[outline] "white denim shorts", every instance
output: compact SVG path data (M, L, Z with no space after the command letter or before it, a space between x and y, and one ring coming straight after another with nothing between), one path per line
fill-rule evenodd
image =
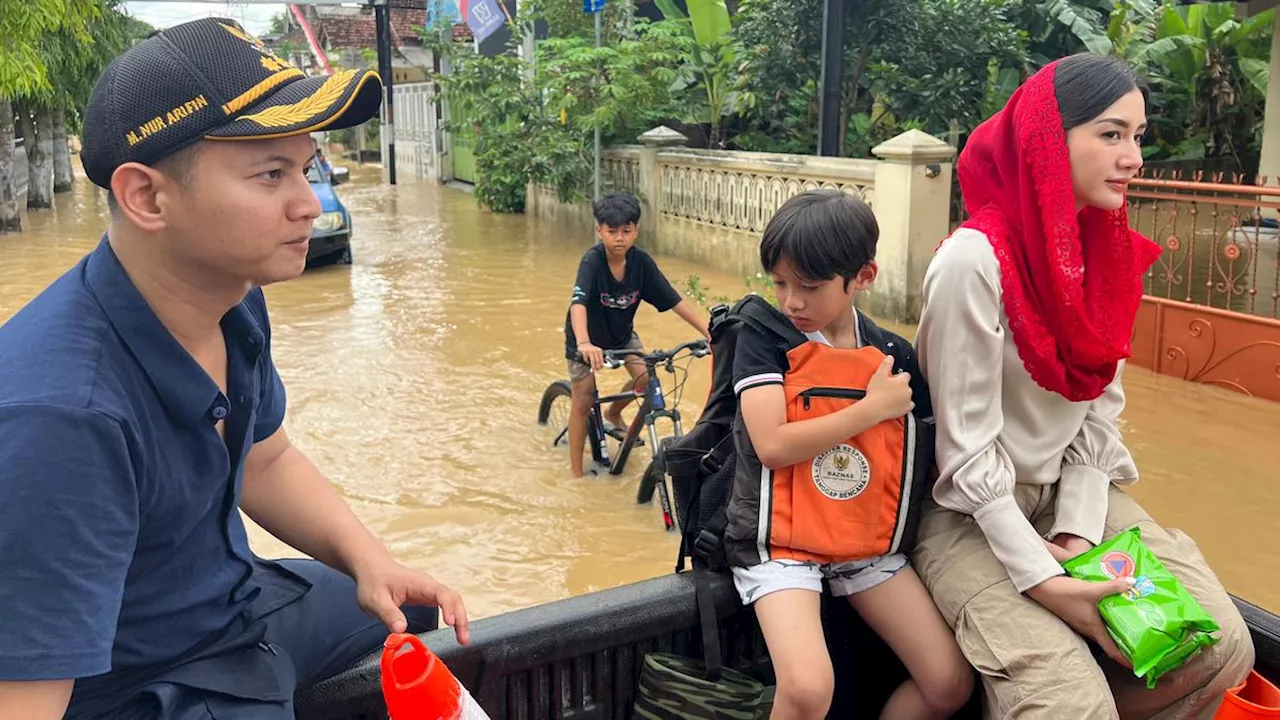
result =
M835 597L845 597L868 590L886 581L909 565L905 554L895 553L870 559L827 564L786 559L773 560L750 567L732 567L735 586L744 605L750 605L764 595L781 590L798 589L822 593L822 579L828 579L831 593Z

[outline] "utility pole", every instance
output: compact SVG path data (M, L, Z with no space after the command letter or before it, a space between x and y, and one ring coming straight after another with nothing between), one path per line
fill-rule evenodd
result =
M593 201L599 199L601 192L601 132L597 122L594 132L593 196ZM594 15L595 48L601 47L602 20L602 13L607 0L583 0L583 11ZM592 80L592 86L598 88L600 80L599 71Z
M387 169L390 184L396 185L396 159L394 125L393 80L390 14L385 0L376 0L375 12L376 39L378 62L378 71L384 86L382 135L387 149L387 157L383 158L384 165Z
M593 201L599 199L601 195L601 133L598 121L594 130L594 182ZM594 14L595 48L601 48L601 10L597 10ZM594 82L599 83L598 74Z
M845 0L823 0L823 32L821 50L819 125L817 154L821 156L835 156L839 154L840 140L839 136L840 122L841 89L843 82L843 41L845 25Z

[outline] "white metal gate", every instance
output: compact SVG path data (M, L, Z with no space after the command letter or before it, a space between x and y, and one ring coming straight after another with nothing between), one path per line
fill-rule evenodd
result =
M393 86L395 115L394 130L396 153L397 180L403 177L440 180L438 156L440 135L436 115L434 87L431 83L413 83ZM386 132L382 135L383 157L388 153Z

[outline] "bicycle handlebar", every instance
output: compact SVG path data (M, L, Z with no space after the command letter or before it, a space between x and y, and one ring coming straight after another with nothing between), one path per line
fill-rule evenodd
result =
M651 352L646 352L642 350L630 349L607 350L603 352L605 365L613 369L621 368L625 363L626 358L634 356L639 357L649 364L657 364L671 360L681 353L688 349L694 357L702 357L710 353L709 345L705 339L698 339L677 346L669 350L658 350Z

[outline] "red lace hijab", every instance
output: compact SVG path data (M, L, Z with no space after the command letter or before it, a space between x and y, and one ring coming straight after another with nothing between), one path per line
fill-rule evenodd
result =
M1142 295L1142 275L1161 253L1157 245L1129 228L1126 208L1108 212L1091 206L1077 212L1066 136L1055 92L1055 62L1038 71L1013 94L1005 107L974 130L956 166L969 220L962 224L986 234L1000 263L1004 310L1022 363L1037 384L1074 402L1097 398L1115 376L1119 360L1129 357L1134 320Z

